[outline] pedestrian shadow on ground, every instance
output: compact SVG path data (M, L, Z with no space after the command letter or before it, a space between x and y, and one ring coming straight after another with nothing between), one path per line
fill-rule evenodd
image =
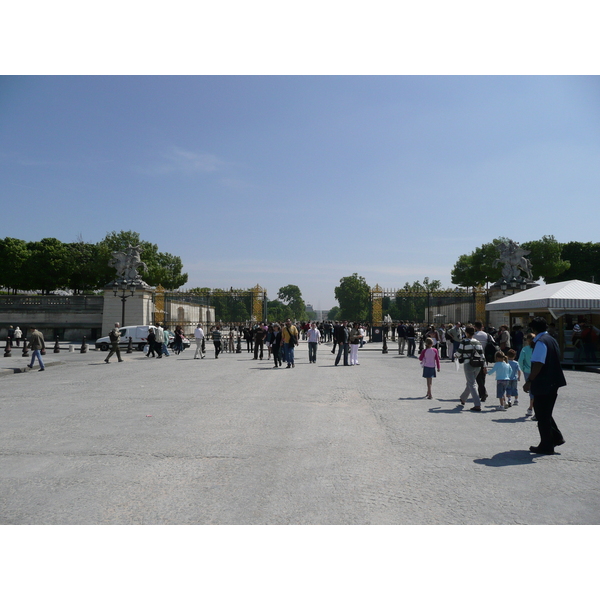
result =
M528 420L527 416L524 416L515 418L512 419L508 418L496 419L492 419L492 422L501 423L512 423L525 422Z
M526 450L512 450L499 453L490 458L475 459L473 462L484 466L495 467L512 466L520 464L534 464L534 458L540 455L536 455Z
M399 400L423 400L428 399L424 396L420 396L418 397L401 397L397 399Z
M442 409L438 407L434 407L429 409L428 412L435 414L458 414L464 411L464 407L460 405L457 406L451 409Z

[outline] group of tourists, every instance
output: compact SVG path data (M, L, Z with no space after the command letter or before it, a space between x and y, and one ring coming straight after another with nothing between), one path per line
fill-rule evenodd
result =
M229 342L229 351L234 352L235 340L237 336L244 337L248 353L253 353L253 360L273 360L275 369L281 367L286 363L286 368L295 368L295 351L300 339L307 341L309 364L316 364L318 345L328 341L333 341L332 353L337 353L334 365L338 366L343 359L343 366L358 366L358 347L363 345L367 329L359 323L350 324L346 321L338 323L320 323L314 322L293 324L290 318L282 325L275 323L259 323L252 327L230 328L229 332L224 334ZM215 359L222 350L223 335L220 330L220 326L214 326L207 335L199 323L194 333L196 344L196 352L194 358L204 358L206 354L205 341L209 335L215 347Z
M559 388L566 385L560 361L560 351L557 341L549 332L546 320L542 317L535 317L528 326L532 331L524 335L521 351L509 347L510 339L507 326L502 326L495 337L485 331L480 320L463 328L460 323L451 328L461 332L461 336L451 336L453 352L450 358L463 366L466 384L459 398L460 406L464 406L470 395L475 405L469 410L481 413L481 405L488 397L486 386L486 375L495 375L497 408L502 411L519 404L518 381L524 381L523 390L528 396L528 407L525 415L537 421L541 440L538 446L529 447L531 452L543 454L554 454L554 448L564 443L564 439L552 416ZM423 376L427 382L427 398L432 398L432 382L440 368L440 357L432 335L425 334L424 348L418 357L423 368ZM494 363L489 370L488 363Z

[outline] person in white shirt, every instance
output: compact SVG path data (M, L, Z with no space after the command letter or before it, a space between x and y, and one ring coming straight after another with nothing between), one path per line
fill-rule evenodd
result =
M316 327L316 323L313 322L310 327L307 333L308 341L309 359L309 363L316 363L317 349L321 337L319 329Z
M198 358L199 353L202 360L205 356L203 352L204 333L200 323L198 323L196 330L195 328L194 334L196 345L196 349L194 359Z
M485 356L485 349L490 335L483 330L483 323L480 321L475 321L474 325L475 331L473 338L481 343L483 356ZM482 403L486 401L488 395L485 384L486 376L486 369L481 368L477 376L476 380L478 388L478 393Z

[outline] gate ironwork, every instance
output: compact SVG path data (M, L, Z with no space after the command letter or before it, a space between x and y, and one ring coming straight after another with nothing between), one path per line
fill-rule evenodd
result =
M248 323L264 321L266 317L267 299L267 290L258 285L253 288L244 290L212 290L168 291L158 286L153 295L154 310L153 321L162 323L166 329L173 329L178 325L182 326L184 332L191 333L199 322L209 328L217 324L226 325L244 325Z
M471 291L462 290L452 291L411 291L403 289L385 289L376 284L371 290L372 324L380 326L384 325L384 315L390 314L393 322L404 321L433 324L433 323L468 322L479 320L485 323L485 306L488 299L486 290L482 288L476 288Z

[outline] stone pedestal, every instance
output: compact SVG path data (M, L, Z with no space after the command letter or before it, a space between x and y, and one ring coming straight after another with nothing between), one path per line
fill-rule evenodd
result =
M102 319L102 336L106 336L113 327L115 322L119 322L120 326L135 325L150 325L154 310L153 295L152 290L141 287L136 288L135 295L126 297L125 306L125 323L121 322L122 318L122 299L120 298L121 290L116 297L111 286L104 289L104 307Z

